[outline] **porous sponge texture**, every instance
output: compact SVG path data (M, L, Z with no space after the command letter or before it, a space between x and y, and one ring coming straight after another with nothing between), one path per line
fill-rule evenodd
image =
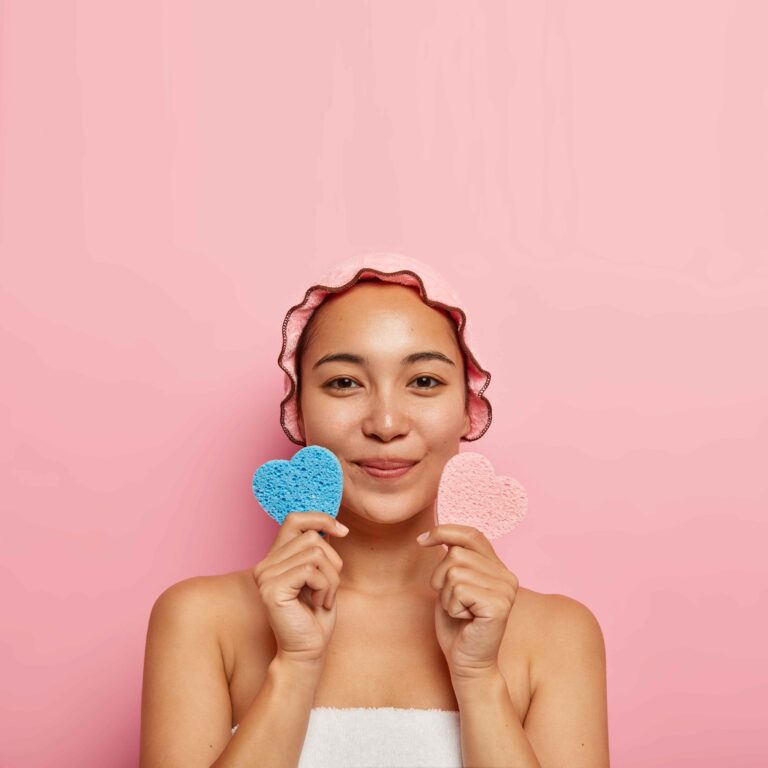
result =
M340 462L333 452L321 446L312 445L301 449L289 460L271 460L261 465L254 474L252 484L253 493L266 513L282 525L288 513L295 511L322 511L335 518L339 509L343 488L343 474Z
M510 532L520 523L527 513L528 500L526 491L518 481L510 477L497 476L490 460L479 452L463 452L455 455L444 466L439 484L437 504L437 524L454 524L472 526L484 533L489 540L498 538Z

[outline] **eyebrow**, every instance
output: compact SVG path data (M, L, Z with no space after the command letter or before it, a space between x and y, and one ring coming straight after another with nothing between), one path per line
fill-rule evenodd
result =
M325 363L337 361L345 362L358 365L368 365L370 361L366 358L352 353L332 353L322 356L313 366L313 370ZM425 360L435 360L445 362L451 365L455 366L455 362L441 352L433 351L424 351L410 354L405 357L400 361L402 366L408 365Z

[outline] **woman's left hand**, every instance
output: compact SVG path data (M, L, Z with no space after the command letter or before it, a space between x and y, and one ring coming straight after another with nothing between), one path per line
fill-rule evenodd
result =
M430 529L428 538L420 546L448 545L447 554L435 570L429 584L439 592L435 605L435 624L437 638L454 680L477 677L495 672L498 668L498 654L519 584L517 577L500 560L486 536L474 527L452 524L442 524Z

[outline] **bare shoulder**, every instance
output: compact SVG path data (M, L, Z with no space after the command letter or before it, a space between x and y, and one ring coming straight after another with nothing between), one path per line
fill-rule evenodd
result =
M595 614L583 602L562 594L546 594L519 588L512 614L519 609L518 617L525 630L529 654L529 670L532 700L523 724L541 765L568 765L574 768L607 768L609 764L607 709L606 655L603 633Z
M243 611L243 600L251 600L258 591L250 569L221 574L194 576L182 580L165 589L158 599L178 601L179 600L201 611L201 616L214 620L224 618L228 611Z
M227 679L231 679L238 639L253 634L264 627L266 618L258 589L253 579L251 569L222 574L194 576L182 580L167 588L158 598L154 609L184 615L188 624L195 626L219 647L224 665Z
M173 584L165 589L156 600L152 611L162 611L166 613L181 613L186 618L211 629L219 626L222 620L227 621L237 605L238 595L243 590L243 581L239 572L227 573L229 574L196 576L187 578Z
M558 617L569 611L587 611L591 612L585 604L571 597L557 593L543 593L520 586L517 597L525 600L526 608L537 612L537 618Z
M603 634L598 619L588 606L574 598L561 594L542 593L520 587L514 607L520 609L528 632L530 656L530 670L532 693L536 690L544 675L555 665L559 666L583 659L585 652L604 657L605 651Z
M563 631L573 626L586 628L599 629L599 624L595 615L585 604L574 598L559 593L542 593L519 586L515 606L520 602L524 612L542 628L546 627L547 634L554 630Z
M201 576L184 579L165 589L155 601L148 621L142 690L140 765L145 768L200 765L201 756L220 754L231 735L231 706L226 665L221 642L229 625L236 621L236 578L229 574L221 576Z

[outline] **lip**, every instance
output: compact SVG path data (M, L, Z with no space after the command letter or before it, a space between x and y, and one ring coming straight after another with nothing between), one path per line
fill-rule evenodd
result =
M365 459L355 462L362 466L378 468L383 470L398 469L411 466L418 462L417 461L402 458L380 459L373 459Z
M356 462L361 469L372 476L381 479L396 479L402 477L408 473L418 462L407 461L403 460L389 460L387 461L379 460L364 463L360 462Z

